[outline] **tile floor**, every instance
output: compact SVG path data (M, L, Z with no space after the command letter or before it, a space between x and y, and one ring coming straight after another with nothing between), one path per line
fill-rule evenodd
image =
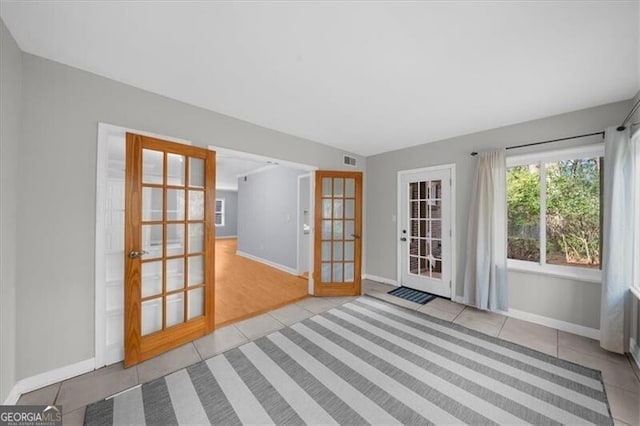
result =
M63 404L63 425L82 424L86 405L145 382L152 380L289 325L354 299L353 297L309 298L273 311L219 329L209 335L128 369L124 369L121 363L88 373L23 395L18 404ZM363 280L363 292L409 308L538 350L545 353L602 371L606 390L616 425L640 425L640 371L628 357L607 352L601 349L597 341L550 328L464 306L444 299L436 299L423 306L385 294L393 287L371 281Z

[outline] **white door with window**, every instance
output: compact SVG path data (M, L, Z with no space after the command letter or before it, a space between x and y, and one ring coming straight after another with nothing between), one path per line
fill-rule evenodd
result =
M399 255L400 285L449 298L451 294L452 260L452 195L451 184L452 170L448 167L442 168L424 169L417 171L399 172L400 197L399 216Z

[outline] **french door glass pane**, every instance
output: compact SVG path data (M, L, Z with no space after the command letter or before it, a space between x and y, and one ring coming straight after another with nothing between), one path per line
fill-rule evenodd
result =
M322 240L330 240L331 238L331 230L332 232L331 224L331 220L323 220L322 223L322 237L321 235Z
M185 182L185 167L184 156L176 154L169 153L167 156L167 164L168 168L167 179L167 184L170 185L180 186L184 186Z
M331 263L322 263L321 268L321 282L326 283L331 282Z
M162 188L148 187L143 187L142 200L142 221L161 221L163 218L162 214L163 206L163 192Z
M143 260L159 258L163 256L163 225L142 225L142 249L145 253L142 257Z
M204 192L196 190L189 190L189 220L204 220Z
M333 244L329 241L323 241L321 244L321 260L324 261L330 261L331 259L331 244Z
M142 182L146 184L163 184L164 170L164 156L163 152L147 149L143 149Z
M343 259L343 243L340 241L333 243L333 261L342 261Z
M194 223L189 225L189 253L199 253L203 252L204 244L204 225L201 223Z
M184 288L184 257L174 259L170 259L166 261L166 288L168 292L179 289Z
M180 189L167 189L167 220L173 221L184 220L185 216L185 191Z
M343 200L334 200L334 210L333 217L336 219L341 219L343 216Z
M331 197L332 193L332 179L330 178L323 178L322 181L322 196L325 197Z
M355 217L355 200L347 200L349 199L345 200L345 218L348 219L354 219Z
M346 178L345 181L345 197L350 198L356 197L355 196L355 179L351 178Z
M167 235L166 240L167 244L166 255L171 256L184 255L184 226L183 222L178 224L170 224L166 225L166 229Z
M344 265L344 282L353 282L354 280L354 263L349 262L345 262Z
M196 288L188 291L188 318L189 320L203 315L204 311L204 298L203 296L204 292L204 288Z
M141 307L141 334L144 336L160 330L162 329L162 297L142 302Z
M162 282L163 280L162 261L150 262L142 263L141 274L141 293L142 297L147 297L157 295L162 293Z
M345 241L344 246L344 260L347 261L353 261L354 259L355 249L354 242Z
M344 196L343 191L343 179L341 178L334 178L334 187L333 196L336 197L342 197Z
M184 293L175 293L177 294L168 295L165 300L166 300L166 328L174 325L179 324L184 322Z
M204 275L204 269L203 256L192 256L188 258L188 282L189 286L197 285L203 283Z
M189 157L189 186L194 187L204 187L204 159Z

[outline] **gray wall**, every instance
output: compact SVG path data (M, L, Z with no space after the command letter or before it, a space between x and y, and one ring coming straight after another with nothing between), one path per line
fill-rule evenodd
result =
M204 147L212 145L250 152L299 163L310 163L321 168L341 169L343 151L258 126L176 101L35 56L23 53L23 130L18 168L18 204L17 293L16 380L94 357L94 279L96 152L97 126L99 121L190 140L194 145ZM364 166L366 161L357 155L359 165Z
M216 199L224 199L225 209L225 226L216 226L215 233L216 231L216 237L226 237L237 236L238 198L238 194L236 191L216 190Z
M16 213L17 199L17 164L19 148L21 123L22 53L4 23L0 19L0 188L0 405L4 402L15 382L16 376L16 348L15 343L16 321L16 240L17 217Z
M397 171L450 163L456 163L456 236L455 247L457 256L455 294L461 295L464 272L467 219L475 162L470 152L479 150L504 147L560 137L600 131L608 126L617 125L628 112L631 105L630 100L477 133L378 155L367 158L367 178L366 233L367 273L394 280L396 279L396 255L398 236L392 216L396 214ZM571 322L588 327L599 328L600 285L540 275L509 272L510 308ZM572 146L586 142L583 140L518 150L518 153ZM588 141L595 142L602 139L596 138Z
M245 181L242 177L238 179L238 250L269 261L295 269L297 268L297 190L298 176L307 172L279 166L257 173L248 175Z

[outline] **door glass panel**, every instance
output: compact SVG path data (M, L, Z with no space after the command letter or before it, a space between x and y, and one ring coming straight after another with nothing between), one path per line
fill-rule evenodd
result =
M331 244L333 244L329 241L323 241L321 244L321 260L324 261L330 261L331 259Z
M163 278L162 269L163 261L155 261L151 262L142 263L141 274L141 294L143 298L157 295L162 293L162 284Z
M414 256L409 256L409 272L416 275L418 274L418 270L419 266L418 257Z
M204 291L203 288L196 288L188 291L188 318L189 320L203 315L204 311L204 300L203 295Z
M331 220L323 220L322 223L322 240L330 240L331 238Z
M189 157L189 186L194 187L204 187L204 159Z
M416 219L415 218L420 218L419 203L418 201L413 201L412 203L411 201L410 218Z
M430 226L431 224L430 229L431 233L430 234L431 238L442 238L442 224L441 220L432 220Z
M325 197L331 197L332 195L332 179L330 178L323 178L322 181L322 196Z
M143 187L142 200L142 221L160 221L164 218L162 216L163 202L163 192L162 188L147 187Z
M322 263L321 268L321 282L326 283L331 282L331 263Z
M169 256L184 255L184 224L180 223L181 224L170 224L166 225L167 233L167 238L166 242L167 244L166 255Z
M336 262L338 263L333 263L333 282L343 282L343 264L340 262Z
M189 190L189 220L204 220L204 191L199 191Z
M147 149L143 149L142 182L149 184L163 184L164 168L164 157L163 152Z
M147 253L142 256L142 260L160 258L163 254L163 225L142 225L142 250Z
M420 231L420 237L426 238L427 234L427 220L421 220L419 221Z
M436 260L433 264L433 268L431 272L433 278L440 279L442 275L442 261L440 260Z
M332 200L330 199L323 199L322 202L322 218L329 219L333 216L331 216L332 206Z
M167 164L168 170L167 183L168 185L185 186L185 167L184 156L175 154L169 153L167 157Z
M167 260L166 265L166 288L168 292L179 289L184 288L184 258L182 257L180 258Z
M334 200L334 218L341 219L343 216L343 200Z
M204 277L204 271L203 256L192 256L188 258L188 282L189 286L197 285L203 283Z
M167 220L171 221L184 220L185 216L185 191L178 189L167 189Z
M420 182L419 183L419 199L423 199L422 200L427 198L427 187L426 182L422 181Z
M160 330L162 329L162 297L142 302L141 323L141 334L144 336Z
M353 242L346 241L344 244L344 260L347 261L353 261L354 259L355 247Z
M334 242L333 245L333 260L336 261L342 261L343 259L343 243L341 242Z
M414 200L419 198L419 191L418 184L417 182L413 182L409 184L409 199Z
M333 196L336 197L342 197L344 196L343 191L343 179L341 178L334 178L334 187Z
M351 198L355 197L355 179L351 178L346 178L345 181L345 197Z
M189 224L189 253L199 253L203 252L204 244L204 225L200 223L196 223L192 224Z
M354 280L354 263L349 262L345 262L347 263L344 263L344 281L347 282L353 282Z
M354 221L352 220L346 220L344 223L345 227L344 232L344 239L347 240L353 240L354 238L355 230L354 225Z
M439 259L441 258L442 250L442 241L440 240L432 240L431 245L432 249L432 253L431 254L435 257Z
M338 221L333 221L333 239L336 240L342 240L343 238L343 222L340 220L336 220Z
M441 200L431 200L429 201L430 207L430 217L433 218L441 218L442 213L441 210Z
M182 291L181 293L173 294L166 297L166 328L174 325L179 324L184 322L184 294Z
M354 219L355 217L355 200L345 200L345 218L348 219Z
M410 220L410 236L415 237L417 237L419 234L419 221L417 220Z

